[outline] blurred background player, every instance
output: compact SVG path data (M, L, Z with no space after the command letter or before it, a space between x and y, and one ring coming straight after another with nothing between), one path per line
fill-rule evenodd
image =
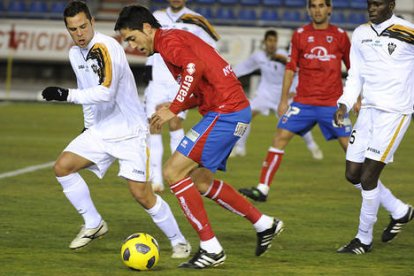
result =
M162 26L163 29L180 29L188 31L196 35L212 46L216 48L216 41L219 37L213 28L204 17L186 7L186 0L168 0L169 6L165 9L155 11L153 14ZM165 104L170 103L174 99L179 87L177 80L175 80L159 54L156 53L149 57L146 64L147 72L150 81L145 91L145 107L148 120L154 114L156 110ZM154 191L163 191L164 187L162 173L162 159L164 151L161 130L157 130L150 128L150 134L151 156L150 156L152 171L152 183ZM181 112L178 116L169 121L170 147L172 154L184 136L184 132L182 122L185 118L187 112Z
M261 75L260 82L255 95L250 101L252 112L252 121L256 115L260 114L268 116L271 110L277 115L277 110L281 96L283 77L288 54L284 49L277 48L278 38L278 33L274 30L269 30L265 33L263 43L264 49L255 52L247 59L236 66L233 70L237 77L247 75L259 70ZM311 131L302 136L306 144L314 159L321 160L323 156L322 152L314 140ZM246 155L246 142L251 129L251 124L244 135L239 139L229 157L242 156ZM292 85L293 89L297 86Z
M94 31L95 21L92 17L88 7L83 1L71 1L64 10L64 19L66 27L75 45L69 50L69 57L72 67L77 79L78 89L69 89L58 87L48 87L42 91L43 98L47 100L66 101L82 105L85 119L85 130L68 145L58 158L54 166L55 175L62 187L65 195L85 221L79 233L69 246L72 249L78 249L87 245L93 240L104 235L108 232L108 226L94 206L87 184L78 172L83 169L88 169L95 173L99 178L103 178L107 170L115 160L119 160L119 176L127 180L130 192L138 203L143 207L157 225L169 239L173 248L172 258L185 258L189 256L191 247L182 234L168 204L159 196L154 194L148 179L147 169L148 161L148 126L143 108L139 100L136 85L123 48L117 41L110 37Z
M333 123L333 116L336 110L336 101L342 94L343 89L342 76L342 60L349 69L349 59L350 41L345 31L329 23L329 19L332 12L332 5L331 0L308 0L308 12L311 18L311 23L295 30L291 40L289 60L286 65L283 83L282 94L278 109L278 114L281 118L278 123L276 133L271 146L263 163L258 186L238 190L243 194L256 201L266 201L273 178L282 160L285 148L295 135L303 135L312 129L317 123L326 140L338 139L341 148L345 151L347 146L351 128L351 123L348 117L344 117L344 125L340 127ZM294 76L298 70L298 84L293 102L289 105L289 94Z
M152 127L159 128L182 111L197 106L202 118L186 135L164 166L164 175L188 221L199 236L200 248L189 261L181 264L181 268L201 269L218 266L225 261L226 255L213 231L205 210L201 194L228 210L249 220L255 230L257 238L256 256L261 256L270 248L272 241L283 229L283 222L276 218L264 215L230 185L221 180L215 178L216 170L226 170L226 161L234 145L245 130L251 119L251 110L241 84L233 72L231 67L218 53L215 49L191 33L181 30L163 30L153 15L143 6L129 6L122 9L114 29L119 31L124 40L147 56L157 52L161 55L175 77L181 76L180 86L176 96L170 106L162 106L151 118Z
M343 94L338 101L339 107L335 114L335 122L341 125L345 115L351 108L362 91L362 105L350 139L346 154L346 179L361 190L362 200L357 235L347 244L339 249L337 253L363 254L372 250L373 240L373 230L380 204L391 213L391 220L382 233L382 242L388 242L393 240L406 224L414 218L414 211L413 207L394 197L390 190L383 185L379 180L380 175L387 164L393 161L393 157L409 126L413 112L414 90L414 24L399 18L392 13L396 5L394 0L367 0L367 7L370 23L359 26L353 33L350 59L351 65Z

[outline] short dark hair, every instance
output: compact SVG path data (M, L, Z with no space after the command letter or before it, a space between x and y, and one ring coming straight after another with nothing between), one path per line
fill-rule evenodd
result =
M325 0L325 4L329 7L333 6L332 5L332 0ZM311 1L313 0L308 0L308 9L311 5ZM363 0L359 0L361 1Z
M69 17L73 17L82 12L84 12L89 21L93 20L92 19L92 16L89 9L87 5L84 1L75 0L70 2L69 2L65 8L63 13L64 17L65 25L67 25L66 18Z
M142 6L138 5L131 5L123 8L120 13L116 22L114 30L117 31L124 29L138 30L143 31L143 24L146 23L150 24L154 28L161 28L160 24L150 11L146 8Z
M278 36L278 34L276 30L269 30L265 32L264 39L265 41L269 36L273 36L277 38Z

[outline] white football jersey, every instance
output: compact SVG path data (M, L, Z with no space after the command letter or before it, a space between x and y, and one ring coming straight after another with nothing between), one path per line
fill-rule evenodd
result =
M216 49L216 43L214 39L205 31L200 27L194 24L185 23L177 22L181 16L185 14L201 15L185 7L177 13L173 13L170 7L166 8L168 9L158 10L153 13L154 16L159 22L162 26L163 29L179 29L188 31L192 33L202 39ZM161 56L155 53L155 54L149 57L146 64L153 66L152 71L152 80L159 82L175 82L174 78L165 64Z
M257 70L260 70L261 76L259 84L256 93L259 96L264 99L271 101L276 104L276 109L280 100L282 89L283 79L285 70L285 66L283 63L272 60L268 57L265 51L262 50L254 52L250 57L239 64L235 66L234 71L237 77L247 75ZM283 55L287 57L288 55L287 51L283 49L277 49L275 53Z
M390 19L380 24L376 25L370 23L359 26L353 33L351 45L350 59L351 65L346 82L343 95L339 98L338 103L344 103L349 111L362 91L362 108L371 107L389 112L394 112L404 114L409 114L413 112L414 92L414 24L393 15Z
M147 122L143 107L139 100L135 81L127 60L124 49L115 39L97 32L87 47L88 48L81 48L77 46L73 46L69 52L69 58L74 72L77 78L78 89L69 89L68 101L78 104L82 104L84 113L85 127L90 129L105 140L122 140L137 136L143 131L147 131Z

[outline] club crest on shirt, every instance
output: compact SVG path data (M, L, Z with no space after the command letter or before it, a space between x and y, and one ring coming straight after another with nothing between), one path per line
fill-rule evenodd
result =
M195 65L194 63L189 63L188 65L187 63L186 70L189 75L193 75L194 74L196 70Z
M389 42L391 43L388 43L388 51L391 56L392 54L395 50L397 46L393 42Z
M326 40L328 43L332 43L333 39L333 36L326 36Z

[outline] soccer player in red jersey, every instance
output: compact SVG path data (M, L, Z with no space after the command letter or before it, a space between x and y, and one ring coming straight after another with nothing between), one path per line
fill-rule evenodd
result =
M251 109L241 85L228 63L219 55L215 49L196 36L188 32L174 29L166 30L160 29L160 25L148 9L141 6L130 6L123 8L116 23L115 28L130 46L149 56L155 52L160 54L174 77L180 86L176 96L171 105L159 109L151 118L151 127L159 128L182 111L197 106L203 117L186 135L164 166L164 177L169 184L188 220L200 237L200 249L188 262L183 263L179 267L202 269L222 264L226 256L210 225L200 193L228 210L249 220L257 232L256 256L260 256L269 248L274 237L282 231L284 222L263 214L230 185L214 177L216 170L225 170L227 158L236 142L244 133L251 119Z
M344 120L344 125L340 127L333 123L333 116L336 110L336 103L343 90L341 65L343 61L348 69L350 65L349 59L350 41L345 31L329 23L329 17L332 12L331 0L308 0L308 12L312 19L311 23L299 28L295 31L291 40L290 53L284 76L281 99L278 108L278 114L280 118L272 144L263 163L259 183L256 187L239 189L241 193L256 201L266 201L273 178L282 160L286 146L295 135L302 136L318 124L326 140L337 139L345 152L351 129L351 122L347 116ZM296 95L289 107L289 91L294 75L298 71L299 78Z

